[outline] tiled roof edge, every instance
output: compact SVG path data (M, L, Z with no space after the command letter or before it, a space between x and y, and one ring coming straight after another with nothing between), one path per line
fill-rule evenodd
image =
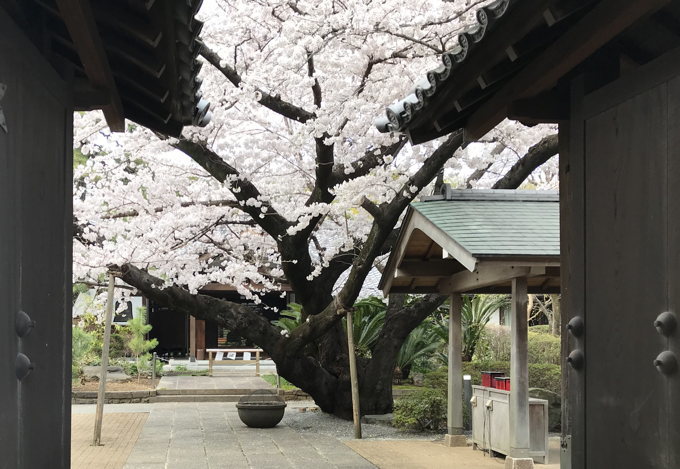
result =
M377 129L382 133L391 132L403 132L420 110L424 108L436 93L441 84L446 82L456 68L465 61L470 52L474 50L476 45L483 40L487 32L493 29L494 24L506 13L511 2L517 0L498 0L488 5L480 8L476 13L477 24L470 27L458 36L458 45L453 49L444 53L442 57L442 65L426 73L425 77L418 82L410 94L401 100L397 101L386 108L385 115L378 117L374 123Z
M508 201L554 202L559 202L559 191L548 191L504 189L453 189L448 185L443 185L441 194L421 197L419 201L424 202L447 200Z

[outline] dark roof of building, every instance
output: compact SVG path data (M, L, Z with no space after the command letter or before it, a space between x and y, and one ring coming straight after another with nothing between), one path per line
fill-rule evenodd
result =
M559 205L559 193L550 191L516 190L448 190L444 195L426 197L423 201L412 203L411 207L430 221L475 257L504 256L560 256Z
M74 103L77 110L103 109L111 130L122 130L123 117L163 134L178 136L185 125L205 125L210 121L209 103L201 98L199 72L202 64L197 59L201 46L198 38L203 24L194 18L203 0L97 0L82 2L75 0L27 0L19 2L0 0L0 7L4 7L44 56L59 68L68 63L74 74ZM120 119L108 113L107 106L118 107ZM112 77L107 83L107 72Z
M406 133L413 144L424 142L464 128L469 139L477 139L506 117L533 124L540 122L558 122L565 117L561 115L538 115L536 120L525 120L527 106L520 100L557 90L541 98L544 102L564 100L568 90L560 88L560 80L580 66L597 52L609 48L624 58L626 67L637 67L680 45L680 1L664 2L653 0L643 2L600 0L497 0L477 11L475 24L459 35L456 47L442 55L442 65L426 73L406 97L390 105L375 124L379 131Z

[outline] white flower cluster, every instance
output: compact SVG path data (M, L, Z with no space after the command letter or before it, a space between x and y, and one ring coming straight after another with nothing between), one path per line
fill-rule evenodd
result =
M110 264L132 263L150 269L168 283L183 284L194 292L210 282L234 285L242 294L257 300L257 292L280 289L283 270L277 243L256 224L268 217L268 205L293 225L286 232L290 237L315 223L309 246L312 265L304 274L309 280L318 277L334 258L364 240L374 219L359 206L364 196L377 205L393 199L436 147L438 142L405 148L395 157L386 154L372 170L356 162L368 155L376 156L381 146L395 142L395 136L377 133L372 123L389 103L406 95L423 73L439 63L439 49L453 47L459 31L474 13L470 0L385 0L380 2L313 0L288 1L206 0L200 16L205 23L201 40L221 57L221 66L233 68L243 80L237 88L207 62L201 72L203 97L212 103L213 121L207 128L185 128L184 136L204 143L239 172L221 184L187 156L171 147L174 140L161 140L140 126L130 125L126 134L110 134L100 112L75 113L74 144L83 155L75 171L74 210L81 233L74 243L74 280L98 280ZM553 129L546 125L529 128L507 121L483 140L459 151L446 167L445 180L461 184L473 170L494 164L478 184L485 188L532 145ZM323 138L323 143L334 147L334 176L346 179L332 188L333 202L307 204L317 176L316 139ZM271 103L280 101L316 114L304 124L263 106L265 93ZM540 187L556 187L557 166L548 164L534 175L531 182ZM252 181L262 195L237 202L239 182ZM315 107L313 88L318 82L322 105ZM242 208L260 208L254 220L242 212ZM507 148L490 158L491 151L501 140ZM405 195L412 196L419 188L409 185Z

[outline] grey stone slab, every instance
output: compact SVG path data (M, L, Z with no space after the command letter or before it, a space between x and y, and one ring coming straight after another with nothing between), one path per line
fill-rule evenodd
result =
M357 468L369 468L373 466L337 439L329 436L314 434L301 434L284 425L269 429L251 429L242 424L238 418L234 405L229 403L186 403L182 404L153 404L149 418L128 460L128 464L135 465L165 463L166 467L205 468L215 469L220 467L257 469L264 468L328 468L337 466Z
M165 469L165 464L164 462L162 463L129 463L125 464L123 469Z

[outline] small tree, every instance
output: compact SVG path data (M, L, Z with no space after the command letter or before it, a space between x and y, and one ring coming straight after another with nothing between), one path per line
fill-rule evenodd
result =
M139 313L138 317L128 321L127 323L130 335L128 346L132 352L135 358L136 364L138 383L140 380L142 367L147 364L150 358L148 352L158 346L158 340L154 338L150 340L146 340L146 336L153 327L146 323L146 308L139 308Z

